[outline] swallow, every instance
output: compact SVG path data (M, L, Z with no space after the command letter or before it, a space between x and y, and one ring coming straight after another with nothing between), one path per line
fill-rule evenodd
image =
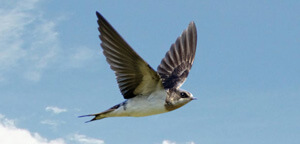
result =
M125 100L125 101L118 104L102 112L98 113L80 116L78 117L94 116L94 118L87 122L98 120L109 117L141 117L164 113L172 111L181 107L191 101L196 99L190 92L180 89L181 85L185 82L194 61L197 42L197 33L195 24L193 21L189 23L188 28L183 31L181 35L177 38L176 42L172 44L170 49L162 60L156 71L134 51L131 47L118 33L100 13L96 12L97 17L98 29L100 33L99 37L101 41L101 45L103 52L110 67L115 73L117 82L120 90Z

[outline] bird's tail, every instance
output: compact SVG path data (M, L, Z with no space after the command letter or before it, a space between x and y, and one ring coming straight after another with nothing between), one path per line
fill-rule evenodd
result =
M94 118L88 121L86 121L86 123L91 122L97 120L99 120L107 117L103 114L105 113L98 113L96 114L92 114L86 115L78 116L78 118L85 117L94 116Z
M93 121L102 119L107 117L111 117L112 116L108 113L110 113L117 109L122 105L120 104L118 104L114 106L107 110L100 113L85 115L79 116L79 118L82 117L94 116L94 118L89 121L86 121L86 123L91 122Z

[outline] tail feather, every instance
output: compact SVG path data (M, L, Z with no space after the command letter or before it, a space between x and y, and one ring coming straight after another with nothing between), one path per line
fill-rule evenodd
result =
M121 106L121 104L124 105L126 101L120 104L119 104L118 104L103 112L94 114L91 114L79 116L79 118L84 117L94 116L94 118L89 121L86 121L86 123L91 122L93 121L102 119L108 117L112 117L109 115L107 115L117 109Z
M104 118L106 117L102 114L104 113L101 113L97 114L90 114L86 115L78 116L78 118L85 117L94 116L94 118L90 120L85 122L86 123L93 122L91 121L99 120Z

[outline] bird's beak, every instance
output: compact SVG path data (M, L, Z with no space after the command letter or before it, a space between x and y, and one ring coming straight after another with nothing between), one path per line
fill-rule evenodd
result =
M196 97L192 97L191 100L197 100L197 98Z

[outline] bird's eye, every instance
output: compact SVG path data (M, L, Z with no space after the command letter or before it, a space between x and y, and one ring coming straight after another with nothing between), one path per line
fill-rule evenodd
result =
M181 92L180 94L181 98L188 98L188 96L185 92Z

